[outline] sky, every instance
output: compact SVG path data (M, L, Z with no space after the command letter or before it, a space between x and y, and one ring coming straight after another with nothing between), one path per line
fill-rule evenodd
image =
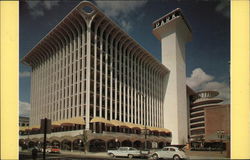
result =
M177 8L181 8L184 15L192 29L192 41L186 44L186 68L187 84L196 91L207 90L215 90L220 93L218 97L224 99L224 103L230 103L230 90L229 86L230 80L229 66L230 58L230 4L228 0L156 0L152 1L148 0L126 1L97 1L92 1L99 8L148 51L161 62L161 46L160 41L156 39L152 33L152 22L173 10ZM19 56L20 60L59 22L80 2L76 0L70 1L66 0L58 1L33 1L21 0L19 7ZM20 63L19 68L19 116L29 116L30 108L30 67Z

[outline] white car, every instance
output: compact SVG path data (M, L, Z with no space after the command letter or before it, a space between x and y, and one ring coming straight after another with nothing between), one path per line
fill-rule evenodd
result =
M140 150L134 149L136 148L128 147L121 147L117 150L108 150L107 153L109 155L112 157L127 157L131 159L134 157L140 157L141 155L141 154Z
M155 160L160 158L163 159L168 159L170 158L175 160L186 159L187 159L187 157L184 151L183 150L176 147L174 147L168 146L170 147L165 147L161 150L153 153L152 156L154 160L155 158Z
M51 146L47 146L45 151L46 153L50 153L52 148ZM43 146L41 149L41 152L43 152Z

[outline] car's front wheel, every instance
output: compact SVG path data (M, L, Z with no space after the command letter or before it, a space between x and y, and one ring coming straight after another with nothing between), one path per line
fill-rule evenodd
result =
M154 160L158 160L158 155L157 154L153 154L153 156L152 156Z
M130 159L134 158L133 157L133 155L129 154L128 157Z
M174 155L173 158L173 160L180 160L181 159L179 155Z
M115 155L112 153L109 154L109 155L114 158L115 158Z

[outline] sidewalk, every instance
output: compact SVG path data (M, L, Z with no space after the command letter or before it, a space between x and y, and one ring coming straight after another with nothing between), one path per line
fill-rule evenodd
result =
M93 158L97 157L101 157L105 158L110 157L107 153L108 152L88 152L84 153L86 152L75 151L71 152L72 151L61 151L61 154L64 155L75 155L79 156L80 155L85 157L85 156L89 157L93 157Z
M223 152L223 154L217 151L185 151L186 155L190 158L188 159L229 159L227 158L226 157L226 152ZM111 157L106 153L108 152L87 152L73 151L74 152L68 151L61 151L61 156L68 156L79 157L79 156L83 158L89 157L90 158L95 158L100 159L100 157L107 159ZM21 152L28 154L26 153L30 154L32 153L27 151L23 151ZM41 152L38 154L42 154ZM52 155L51 153L50 155Z
M223 152L222 154L218 151L185 151L186 155L191 159L229 159L227 158L226 157L226 152Z
M187 156L191 159L229 159L227 158L226 157L226 152L223 152L223 154L217 151L186 151ZM88 157L99 158L97 157L109 158L109 155L107 155L107 152L88 152L85 154L84 152L80 152L74 151L76 152L65 151L61 151L61 154L66 155L74 155L78 156L80 155L84 157Z

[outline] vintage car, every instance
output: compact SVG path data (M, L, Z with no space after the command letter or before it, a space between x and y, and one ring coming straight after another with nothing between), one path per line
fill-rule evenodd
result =
M132 147L121 147L116 150L108 150L107 153L109 155L112 157L127 157L131 159L134 157L140 157L142 156L141 151L136 149Z
M173 160L187 159L187 157L185 153L182 149L176 147L168 146L170 147L165 147L159 151L153 153L152 156L154 160L159 159L175 159Z
M60 153L60 148L57 146L52 146L50 152L53 153Z
M60 153L60 151L59 147L55 146L47 146L45 152L50 153ZM43 152L43 148L41 148L41 152Z

